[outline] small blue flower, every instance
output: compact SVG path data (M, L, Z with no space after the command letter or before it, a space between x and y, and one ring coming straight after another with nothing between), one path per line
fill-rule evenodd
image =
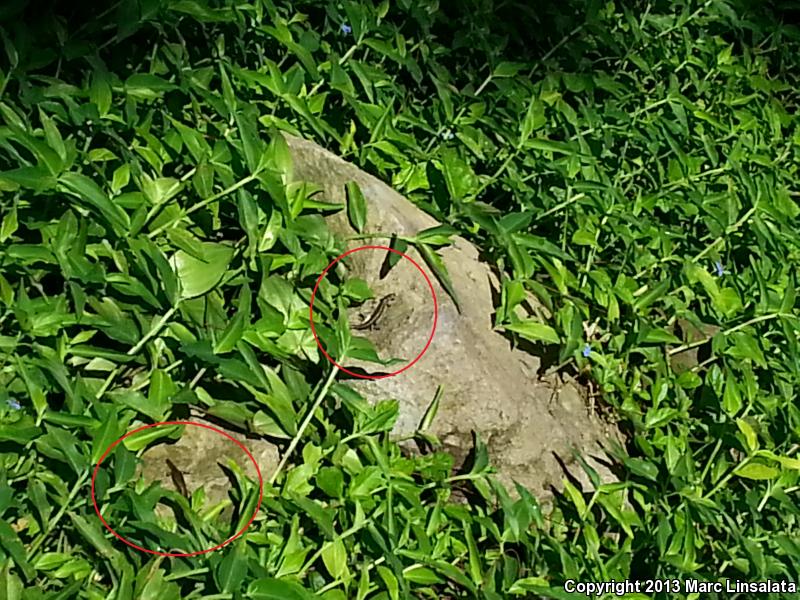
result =
M12 399L6 400L9 407L15 410L19 410L21 409L21 405L18 401Z
M721 262L720 261L716 261L714 266L715 268L716 274L719 278L720 277L726 272Z
M589 357L589 356L591 352L591 348L589 344L585 344L583 348L582 353L583 357Z
M345 23L341 24L340 29L343 34L350 34L352 31L352 29L348 24Z

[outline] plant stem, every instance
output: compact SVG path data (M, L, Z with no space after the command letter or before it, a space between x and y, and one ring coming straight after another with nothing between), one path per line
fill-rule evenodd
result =
M87 469L81 472L72 489L66 501L61 506L57 514L50 520L45 529L37 539L32 544L28 553L28 560L32 559L47 537L48 537L69 507L77 494L85 482L90 471Z
M759 316L726 330L720 332L722 336L727 336L748 326L765 321L780 317L790 317L794 315L778 312ZM712 340L714 336L710 336L703 339L676 347L668 351L668 357L702 345Z
M174 306L169 309L140 341L126 353L131 356L132 356L138 353L141 348L151 339L158 334L163 327L179 307Z
M152 239L165 230L171 227L183 218L202 208L235 191L253 181L257 178L260 173L254 173L243 178L229 187L195 204L182 213L181 215L171 220L148 234L148 238Z
M312 406L283 456L278 466L268 481L271 486L274 483L298 444L303 434L310 423L314 414L327 394L339 370L339 366L333 366L325 383Z

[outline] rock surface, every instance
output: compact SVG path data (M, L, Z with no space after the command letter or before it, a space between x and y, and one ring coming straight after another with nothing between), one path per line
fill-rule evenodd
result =
M249 438L240 433L198 417L186 420L201 425L186 425L180 440L173 444L160 444L152 447L143 453L141 474L146 482L158 481L163 488L176 491L166 464L167 457L183 472L186 485L191 495L201 485L206 494L205 506L210 506L229 498L229 493L233 483L230 477L231 462L235 464L234 469L241 469L245 476L256 483L258 479L254 464L236 443L209 427L222 431L244 446L252 455L265 481L278 465L278 448L265 440ZM158 504L155 511L160 516L166 516L169 512L163 504ZM221 514L223 521L227 520L233 509L230 505Z
M571 448L576 448L586 456L602 456L598 443L615 434L606 423L590 415L580 389L571 383L563 384L555 376L544 382L538 378L539 360L533 355L511 347L509 340L493 328L494 298L499 296L499 282L488 266L480 261L477 249L465 240L457 237L454 245L440 251L461 305L460 313L416 250L406 253L429 274L438 302L438 321L432 344L416 364L396 376L369 381L360 379L354 386L371 401L393 397L400 401L400 417L393 432L400 437L415 432L439 385L445 386L437 415L431 430L454 455L463 457L471 448L473 431L478 432L489 448L491 460L505 484L518 481L542 498L549 496L550 486L559 484L564 475L562 464L573 464ZM323 187L325 200L345 204L345 183L356 181L368 203L367 231L376 238L350 243L350 248L371 244L388 245L389 235L411 236L440 224L384 183L311 142L286 135L294 161L294 179ZM378 297L393 291L398 298L381 319L381 330L365 333L383 356L414 358L422 351L430 335L434 314L429 286L411 262L402 259L382 280L379 275L387 252L380 250L362 250L349 256L347 266L354 275L366 279ZM333 230L343 236L354 235L343 210L328 219ZM590 461L605 481L613 479L607 469L595 461ZM582 470L572 469L573 476L586 483ZM365 368L376 373L376 364Z

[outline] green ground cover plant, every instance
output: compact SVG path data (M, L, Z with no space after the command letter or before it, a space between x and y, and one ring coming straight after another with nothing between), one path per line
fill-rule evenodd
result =
M484 0L439 2L123 0L106 6L41 7L13 1L1 8L3 53L0 72L0 587L7 598L428 598L585 597L563 591L564 580L673 579L800 580L798 354L797 300L800 31L790 25L793 7L724 0L627 3L566 1L550 7ZM454 232L476 242L504 279L495 325L589 387L625 434L626 444L614 451L619 482L600 485L590 494L569 481L548 515L524 489L516 500L490 477L489 458L479 440L467 472L455 475L445 452L407 458L387 437L398 411L396 400L369 405L321 358L308 327L308 304L315 278L344 247L324 226L331 209L291 179L291 163L281 130L312 139L385 180L445 225L440 235L417 243L444 282L434 250ZM205 406L216 417L294 450L281 472L267 476L262 509L248 533L217 553L191 558L152 557L124 546L102 529L89 498L91 470L108 445L134 426L169 419L190 405ZM201 549L237 530L187 502L180 505L188 526L170 530L151 513L163 490L145 493L134 484L135 446L120 446L97 481L98 499L120 532L151 547ZM319 304L341 353L349 350L346 328L334 322L337 298L357 297L358 287L333 279ZM242 507L253 507L258 486L241 476L232 494ZM541 301L541 312L521 320L513 310L531 292ZM467 506L451 500L453 487L467 482L475 496Z

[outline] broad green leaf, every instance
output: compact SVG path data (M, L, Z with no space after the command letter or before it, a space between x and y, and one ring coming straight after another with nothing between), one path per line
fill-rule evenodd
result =
M523 337L529 340L537 342L542 341L549 343L557 344L561 341L559 336L555 329L548 325L529 319L516 323L512 323L503 325L504 329L518 333Z
M97 69L92 72L89 94L89 100L97 107L99 115L103 117L107 115L112 105L113 97L109 74L105 69Z
M126 212L112 201L94 181L83 175L76 173L63 173L58 180L59 184L68 192L83 200L111 225L117 235L126 235L130 227L130 220Z
M441 584L443 581L435 572L428 568L421 566L416 566L407 570L403 574L405 579L412 583L418 583L424 585Z
M378 467L367 467L355 477L349 489L349 496L354 499L359 498L366 498L373 494L377 488L383 484L383 476Z
M339 539L331 542L327 542L323 548L321 554L323 562L329 574L335 579L339 579L345 577L348 571L347 560L347 552L344 543Z
M181 287L181 297L186 299L204 295L218 284L226 272L233 255L233 249L226 245L207 242L202 243L203 260L199 259L188 254L182 250L177 251L172 257L171 262L173 268L177 274Z
M720 289L718 294L712 296L712 301L715 308L727 317L731 317L741 310L742 306L741 300L735 289L727 287Z
M564 479L563 482L564 488L577 511L578 516L582 519L586 511L586 503L581 492L573 485L568 480Z
M167 202L181 191L182 185L180 181L171 177L161 177L154 179L144 176L142 183L142 190L152 205L159 206Z
M543 138L531 138L526 140L524 146L531 149L555 154L576 155L577 152L565 143Z
M245 593L245 597L255 600L315 600L316 596L298 584L288 579L261 578L254 581L249 584Z
M723 408L729 415L733 415L737 414L743 405L741 395L739 390L739 386L732 374L729 374L725 382L723 397Z
M246 555L247 547L243 540L238 540L234 545L233 549L221 560L215 573L217 581L224 592L229 593L234 589L239 590L248 573L247 557Z
M511 62L505 61L498 64L494 69L491 76L498 78L514 77L522 70L526 68L526 63L518 62Z
M740 477L755 480L767 480L776 478L780 475L780 471L775 468L759 462L747 462L735 470L734 473Z
M117 194L126 186L127 186L130 180L130 166L127 164L123 164L114 171L112 178L111 189L112 193Z
M471 168L458 154L454 149L448 147L442 150L442 173L444 177L449 194L454 201L464 200L469 195L477 188L477 179Z

